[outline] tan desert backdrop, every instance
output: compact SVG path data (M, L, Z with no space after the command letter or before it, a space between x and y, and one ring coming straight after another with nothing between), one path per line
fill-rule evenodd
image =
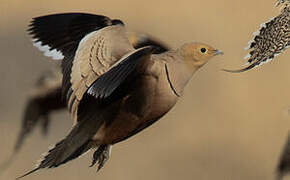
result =
M0 161L4 161L10 154L19 131L23 108L32 85L41 73L47 69L53 67L53 62L32 46L30 39L26 32L27 26L32 17L54 13L65 12L89 12L122 19L130 30L145 32L157 37L172 47L176 47L187 41L199 41L208 43L224 51L224 56L217 57L201 69L194 77L186 89L184 96L170 113L157 123L136 136L113 147L111 159L98 174L95 168L88 168L91 162L92 152L57 169L43 170L22 180L94 180L198 180L272 180L275 176L275 169L290 126L290 60L290 51L287 51L268 64L245 73L233 74L222 72L221 68L236 68L245 63L244 57L247 53L244 49L259 25L279 13L279 8L274 8L275 0L180 0L176 1L162 0L81 0L77 1L51 0L0 0L0 143ZM67 113L61 112L53 115L50 134L47 138L42 138L38 128L28 139L12 166L0 176L1 180L11 180L34 167L35 161L47 150L48 146L55 143L67 134L72 124Z

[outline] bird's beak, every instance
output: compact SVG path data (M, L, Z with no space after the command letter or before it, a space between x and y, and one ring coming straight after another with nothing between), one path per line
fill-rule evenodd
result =
M215 51L214 49L214 53L215 57L217 55L221 55L225 54L221 51L216 49Z

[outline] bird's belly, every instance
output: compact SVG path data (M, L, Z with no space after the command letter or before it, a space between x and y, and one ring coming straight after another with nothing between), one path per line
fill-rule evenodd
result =
M130 100L134 103L135 107L133 111L130 109L128 110L125 105L120 110L118 114L114 120L109 124L105 125L105 127L99 132L102 132L101 143L104 144L114 144L118 142L122 141L136 134L152 124L158 120L172 108L176 103L178 98L171 91L169 86L165 86L156 88L153 99L150 103L150 108L146 106L149 104L146 104L147 100L143 100L151 97L143 97L137 96ZM141 98L144 102L139 102ZM135 109L138 109L137 113ZM143 116L143 114L147 114ZM133 102L136 101L136 103Z

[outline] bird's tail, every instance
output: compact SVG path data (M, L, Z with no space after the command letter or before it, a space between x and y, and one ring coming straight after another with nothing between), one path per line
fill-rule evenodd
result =
M52 168L57 167L65 163L78 157L89 150L91 148L95 146L94 141L91 140L92 138L98 130L102 121L97 121L97 123L91 123L95 121L95 117L90 119L81 121L76 124L65 138L59 142L46 153L35 168L31 171L16 179L18 179L24 177L40 169L45 168Z
M63 139L54 146L50 148L48 152L43 154L43 158L39 160L34 169L15 179L20 179L35 172L40 169L45 168L52 168L57 167L63 164L80 156L88 151L92 147L93 143L91 140L88 140L83 144L72 152L70 153L67 152L68 143L66 139Z

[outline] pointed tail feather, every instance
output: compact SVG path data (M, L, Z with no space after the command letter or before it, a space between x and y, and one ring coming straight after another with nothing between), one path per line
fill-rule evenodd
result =
M43 159L40 160L39 164L37 164L35 168L32 170L17 178L15 179L20 179L33 173L43 168L52 168L57 167L65 163L78 157L89 150L92 146L92 144L90 140L89 140L80 147L69 156L66 158L61 157L64 155L63 150L65 149L66 143L65 139L58 143L46 153L44 155Z
M98 130L100 126L103 122L102 120L96 122L96 117L103 117L94 111L89 111L92 113L86 113L86 115L90 114L91 115L80 121L75 125L66 138L65 138L58 143L45 154L44 157L36 167L36 168L20 177L18 179L26 176L37 171L37 170L45 168L52 168L57 167L69 161L78 157L82 154L86 152L94 145L91 139L95 134ZM112 114L111 112L107 112L108 114Z

